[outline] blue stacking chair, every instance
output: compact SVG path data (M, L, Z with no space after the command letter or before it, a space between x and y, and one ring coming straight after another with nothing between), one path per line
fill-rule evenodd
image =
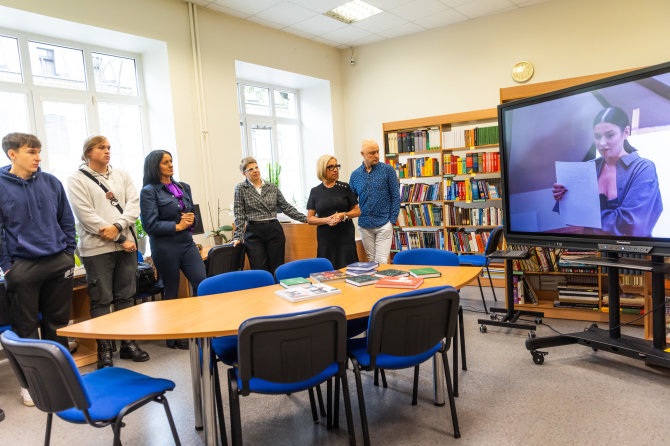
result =
M460 266L459 258L455 253L439 249L429 248L419 248L399 252L394 256L393 263L400 265L426 265L449 266ZM467 370L466 355L464 332L463 309L459 305L458 314L459 330L455 333L453 356L453 376L454 394L458 397L458 358L459 336L460 333L460 344L462 364L462 370ZM386 387L386 382L382 369L382 378L384 387ZM375 373L375 385L377 385L376 371Z
M435 354L440 353L443 361L454 434L455 439L461 437L457 418L453 388L449 374L448 359L446 354L456 330L456 323L459 305L459 294L453 287L443 286L416 290L384 298L375 303L371 311L367 337L348 340L348 355L351 360L355 377L365 446L370 444L368 426L361 380L361 370L369 371L376 368L387 369L402 369L414 367L414 375L412 405L416 404L417 396L419 365L431 359Z
M48 413L45 440L45 445L49 446L53 414L66 421L78 424L86 423L97 428L111 426L114 433L113 445L121 445L120 430L124 425L123 420L126 415L153 401L163 405L176 444L181 445L165 394L165 392L175 388L174 382L166 379L153 378L130 370L114 367L103 368L82 376L79 372L70 353L61 344L51 341L19 338L13 331L5 331L0 337L0 341L6 351L10 363L22 387L27 388L37 408Z
M350 445L355 445L355 438L346 372L346 317L344 312L339 306L285 315L251 318L241 324L238 333L238 362L228 370L228 378L232 445L242 445L242 435L239 397L253 393L268 394L287 394L309 389L335 377L343 389L349 440Z
M489 270L489 260L488 255L496 251L501 239L503 232L502 225L492 230L486 244L484 255L459 255L459 261L461 265L470 265L479 267L483 267L486 269L494 299L497 303L497 299L493 285ZM486 315L489 313L487 308L481 283L479 275L477 277L478 284Z
M272 285L276 284L272 274L263 270L243 270L229 272L206 278L199 284L197 292L198 296L203 296L238 291ZM213 337L211 347L215 358L228 366L232 366L237 360L237 348L238 338L235 334L228 336ZM217 414L219 421L219 426L223 442L221 443L226 444L226 437L221 396L220 381L218 372L218 368L214 367L215 387L215 396L217 404Z

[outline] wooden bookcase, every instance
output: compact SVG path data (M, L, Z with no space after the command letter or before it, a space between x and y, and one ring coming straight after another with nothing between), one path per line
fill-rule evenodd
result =
M449 137L450 144L445 144L448 135L464 135L465 129L474 132L475 128L497 127L497 108L488 109L383 123L385 161L393 165L402 164L407 166L408 176L399 173L401 186L408 187L414 184L424 184L436 189L433 196L404 201L401 194L401 213L399 220L405 223L394 227L394 251L400 250L397 242L399 238L406 239L412 247L431 246L449 248L449 238L452 234L479 234L480 242L475 250L474 246L449 249L459 254L483 254L484 239L480 234L489 232L501 222L502 199L482 199L470 196L466 199L449 199L447 186L459 181L473 193L472 183L477 180L478 185L493 184L500 194L500 176L497 137L497 129L484 134L484 130L478 133L478 138L491 137L491 133L495 133L495 142L476 145L474 138L460 142ZM445 172L445 160L450 156L448 166L457 157L464 159L468 157L477 157L477 166L486 166L486 172ZM397 146L398 135L409 134L415 143L413 151L394 153ZM405 210L419 216L413 223L410 218L404 218ZM460 218L456 222L450 215L451 209L458 210ZM493 279L495 286L503 286L503 276ZM422 164L427 167L422 173L415 167ZM430 137L421 141L418 132ZM502 270L502 264L493 268ZM461 235L461 242L466 239Z

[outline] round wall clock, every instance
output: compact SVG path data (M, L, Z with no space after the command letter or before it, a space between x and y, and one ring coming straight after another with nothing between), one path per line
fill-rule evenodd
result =
M520 83L528 81L532 77L534 73L534 69L533 65L529 62L525 61L521 61L514 65L512 69L511 75L513 80Z

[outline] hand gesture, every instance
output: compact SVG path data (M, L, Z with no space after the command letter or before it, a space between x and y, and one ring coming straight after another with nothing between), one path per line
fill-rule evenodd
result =
M561 200L567 191L567 190L562 184L556 183L554 183L552 188L552 192L555 200L557 201Z
M178 231L182 231L184 230L193 224L194 220L194 214L192 213L183 213L182 212L180 221L176 226L176 230Z
M110 226L106 226L99 229L99 235L102 239L107 240L113 240L117 236L119 232L115 225L108 225Z
M132 252L136 251L136 246L134 242L130 240L125 240L121 245L122 248L127 252Z
M335 226L341 222L341 217L339 213L336 213L334 214L328 218L328 222L329 226Z

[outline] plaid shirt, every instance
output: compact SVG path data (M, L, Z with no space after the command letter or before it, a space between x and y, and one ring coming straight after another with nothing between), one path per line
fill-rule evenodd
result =
M242 236L246 223L252 221L261 221L265 220L276 219L278 212L282 212L295 220L305 223L307 222L306 216L297 210L285 200L284 196L274 183L263 181L260 195L256 190L252 183L247 180L238 184L235 189L234 200L234 221L235 227L234 240L242 240Z

